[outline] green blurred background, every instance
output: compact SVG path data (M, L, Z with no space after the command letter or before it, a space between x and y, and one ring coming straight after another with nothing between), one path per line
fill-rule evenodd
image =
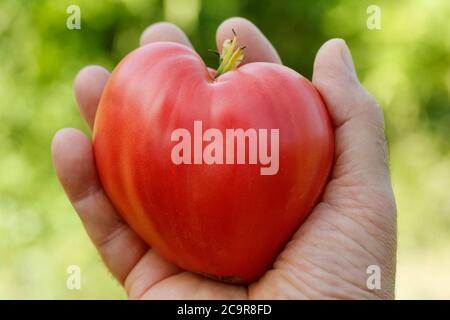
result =
M244 16L257 24L277 48L285 64L310 78L315 54L322 43L332 37L344 37L351 48L361 81L377 97L385 112L394 188L398 204L399 236L397 290L397 298L450 298L450 38L449 33L450 1L443 0L385 1L306 1L211 0L61 1L1 0L0 8L0 298L125 298L124 292L106 271L63 192L54 174L50 158L50 144L52 136L59 128L69 126L88 130L78 113L72 91L72 81L78 70L86 64L101 64L111 69L124 55L137 46L141 31L149 24L162 20L172 21L184 29L208 65L216 67L217 57L208 52L215 44L215 30L221 21L231 16ZM79 265L82 273L82 290L69 290L66 286L68 265ZM73 3L81 8L81 30L68 30L66 9ZM381 30L368 30L367 25L367 6L377 4L381 10Z

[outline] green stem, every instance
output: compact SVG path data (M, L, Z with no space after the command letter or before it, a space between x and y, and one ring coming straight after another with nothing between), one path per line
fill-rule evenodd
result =
M237 39L236 35L233 29L234 36L232 40L228 39L224 41L222 51L220 55L220 64L216 72L214 79L216 79L221 75L229 71L236 69L243 60L244 56L244 51L245 47L237 47Z

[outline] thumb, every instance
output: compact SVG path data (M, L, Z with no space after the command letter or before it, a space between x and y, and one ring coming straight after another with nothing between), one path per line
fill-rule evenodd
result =
M342 39L332 39L324 44L318 51L314 65L313 83L320 93L326 105L333 124L335 128L335 164L332 179L349 177L345 184L361 186L374 185L390 189L390 181L387 160L387 151L384 132L384 123L382 111L376 102L359 83L348 47Z
M374 99L359 83L350 53L344 40L334 39L325 43L318 51L314 66L313 83L320 93L326 105L334 127L335 145L335 162L330 181L322 198L323 208L332 208L332 210L321 210L322 215L317 221L326 221L326 212L339 232L346 235L363 250L355 257L354 253L348 253L352 259L365 265L376 264L382 267L383 296L393 297L395 277L396 223L396 207L390 179L387 156L387 149L384 130L384 121L382 111ZM345 254L345 249L340 254Z

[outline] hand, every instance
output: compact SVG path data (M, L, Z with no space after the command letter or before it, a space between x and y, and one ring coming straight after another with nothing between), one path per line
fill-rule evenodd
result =
M306 299L347 298L394 298L396 238L396 209L390 181L382 113L376 102L362 87L357 78L349 51L343 40L333 39L324 44L320 49L315 60L313 82L325 101L335 129L335 165L322 199L279 256L271 269L258 281L248 286L236 286L222 283L179 269L155 253L123 220L109 201L98 179L93 159L91 141L77 129L62 129L55 135L52 146L53 159L57 174L69 198L80 217L88 233L110 271L124 286L130 298L161 299L228 299L235 298L268 299L283 298ZM246 45L246 62L262 61L282 63L274 48L254 25L242 18L231 18L222 23L217 32L217 44L220 50L224 39L232 37L232 28L239 34L240 45ZM99 66L89 66L80 71L75 81L75 93L82 115L92 129L98 101L110 73ZM186 36L174 25L167 23L157 23L146 29L141 38L141 45L157 41L172 41L192 46ZM368 275L366 271L371 264L381 267L381 290L368 290L366 283Z

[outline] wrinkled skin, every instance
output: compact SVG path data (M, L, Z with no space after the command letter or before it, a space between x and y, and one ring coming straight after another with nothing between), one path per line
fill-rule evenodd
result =
M394 297L396 240L396 208L390 180L382 112L376 102L362 87L357 78L350 54L344 40L334 39L325 43L318 51L314 65L313 83L323 97L334 127L335 143L335 165L321 200L278 257L272 268L257 281L247 286L236 286L219 282L179 269L159 256L125 223L107 198L98 179L93 157L91 141L77 129L62 129L55 135L52 146L53 159L57 174L67 194L109 270L124 286L130 298L157 299L283 299L370 299ZM281 64L279 56L269 42L253 24L241 18L231 18L222 23L217 32L218 50L225 39L230 38L232 28L239 34L240 45L246 45L246 62L264 61ZM110 73L99 66L88 66L78 73L75 83L75 93L82 115L92 129L99 98ZM191 46L190 42L178 28L168 23L158 23L147 28L141 38L141 44L159 41L172 41ZM367 289L367 268L370 264L381 267L381 289Z

